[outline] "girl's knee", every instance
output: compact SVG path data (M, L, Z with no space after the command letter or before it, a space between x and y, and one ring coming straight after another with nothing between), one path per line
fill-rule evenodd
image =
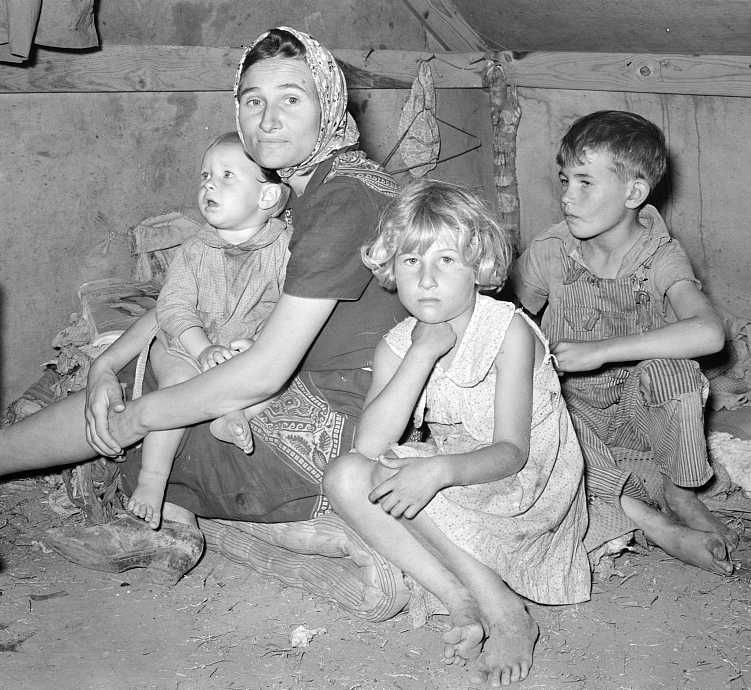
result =
M351 452L340 456L331 461L325 468L323 478L323 486L324 494L330 499L345 496L353 490L369 476L371 462L359 453Z

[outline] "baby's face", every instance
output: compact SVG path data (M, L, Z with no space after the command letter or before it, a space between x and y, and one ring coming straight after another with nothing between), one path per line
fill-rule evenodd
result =
M209 224L218 229L230 232L242 230L258 224L259 216L259 201L263 188L263 175L260 169L245 153L240 143L225 142L215 145L205 153L202 163L200 176L201 182L198 194L198 201L200 212Z

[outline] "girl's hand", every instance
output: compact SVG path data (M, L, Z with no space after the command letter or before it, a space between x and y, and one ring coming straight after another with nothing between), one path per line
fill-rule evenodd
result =
M431 354L436 360L451 350L456 342L456 334L448 323L444 322L433 324L429 324L418 321L412 332L412 347Z
M233 355L232 351L228 348L220 345L209 345L198 355L197 359L202 371L206 371L214 367L231 359Z
M442 465L437 458L388 458L382 456L379 460L379 465L387 469L396 470L390 477L383 480L369 493L369 500L373 503L378 503L382 509L393 517L412 519L430 502L438 491L444 487L441 471ZM380 467L376 472L376 476L381 473Z
M102 456L113 457L122 454L122 447L112 435L109 424L109 414L122 413L125 409L122 387L117 378L116 372L95 360L89 371L87 382L85 406L86 436L87 441L94 451Z
M596 341L590 342L564 342L559 343L551 352L555 357L558 370L565 372L592 371L600 368L607 362L601 344Z

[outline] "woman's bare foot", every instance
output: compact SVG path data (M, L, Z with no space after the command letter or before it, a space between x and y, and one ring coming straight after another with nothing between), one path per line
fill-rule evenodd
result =
M167 477L146 471L142 469L139 475L137 486L126 505L126 509L133 515L144 520L154 530L159 528L162 516L162 507L164 496L164 488Z
M249 423L245 416L244 412L241 410L226 414L223 416L212 421L210 425L210 431L213 436L219 440L233 444L249 455L253 450L253 441L252 434Z
M713 533L722 539L725 544L728 554L732 553L738 546L740 535L734 530L730 528L714 515L698 497L694 490L677 486L665 477L663 483L665 500L668 506L686 526L699 531Z
M463 664L478 657L482 649L482 644L485 638L485 633L481 621L481 614L478 606L468 593L465 598L449 606L451 627L442 637L445 644L443 661L448 664Z

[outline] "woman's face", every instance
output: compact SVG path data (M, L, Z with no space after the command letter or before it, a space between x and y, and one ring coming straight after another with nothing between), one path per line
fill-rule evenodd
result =
M269 58L256 63L247 69L241 79L238 91L238 120L247 151L260 166L276 170L295 166L307 159L313 150L318 137L321 114L319 100L311 72L304 60L287 58Z

